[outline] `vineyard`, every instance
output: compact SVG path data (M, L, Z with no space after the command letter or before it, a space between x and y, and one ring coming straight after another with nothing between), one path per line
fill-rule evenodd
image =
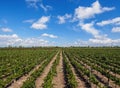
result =
M71 47L67 48L49 47L46 47L42 48L1 48L0 51L0 88L120 88L120 48L110 48L106 47L104 48L100 47L100 48Z

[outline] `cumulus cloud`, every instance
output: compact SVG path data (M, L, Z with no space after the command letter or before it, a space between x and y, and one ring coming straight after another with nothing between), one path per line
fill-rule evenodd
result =
M58 20L59 20L58 23L61 24L65 23L67 19L71 18L73 16L70 14L66 14L63 16L57 16Z
M88 23L86 23L80 22L78 26L82 27L80 28L87 32L93 35L94 36L95 36L99 35L99 31L98 30L94 28L94 22Z
M119 32L120 34L120 27L113 27L112 30L112 32Z
M4 27L0 29L2 30L0 31L7 32L12 32L12 29L5 27Z
M11 45L15 45L22 41L22 39L17 36L19 35L13 34L11 35L0 35L0 46L6 46Z
M74 20L82 20L94 17L97 13L98 14L108 11L115 9L114 7L102 7L99 2L98 0L97 1L93 3L90 7L79 6L79 7L75 9Z
M44 5L42 2L42 0L25 0L28 5L28 7L32 7L38 9L39 8L43 9L46 13L47 11L52 9L52 6L48 5Z
M116 46L120 46L120 39L114 39L108 38L107 34L101 35L99 31L94 27L94 22L90 22L92 23L85 23L87 24L81 23L79 25L81 28L82 29L89 33L91 33L93 36L93 38L91 38L87 41L83 41L77 42L74 44L80 43L77 45L83 44L85 44L81 46L114 46L112 45ZM115 28L111 31L114 32L120 32L120 28L118 27L119 28Z
M120 39L113 39L106 37L100 37L102 38L97 38L89 39L89 43L90 42L95 45L102 46L120 46Z
M35 29L42 30L47 28L47 24L46 23L50 20L50 16L42 16L40 19L32 24L31 28Z
M91 42L97 44L108 44L112 43L112 39L108 38L107 35L102 35L104 36L95 36L95 38L91 39L88 40Z
M53 38L58 38L58 36L51 34L44 33L40 36L46 37Z
M87 23L85 23L85 20L91 18L95 17L95 15L100 14L107 11L110 11L116 8L112 7L102 7L99 2L98 0L96 1L92 4L92 5L88 7L80 6L79 7L75 9L73 20L73 22L76 21L80 22L78 23L78 27L80 27L80 28L88 33L92 34L93 36L94 37L87 40L89 41L85 41L79 40L81 41L77 41L73 44L78 45L76 44L84 46L92 45L93 46L99 45L97 46L104 46L111 45L111 43L113 43L117 45L119 45L120 41L120 39L113 40L109 38L108 38L106 34L105 35L103 34L101 35L99 30L94 26L97 25L93 22ZM118 20L118 18L114 20L114 21Z
M5 47L10 45L11 46L26 46L24 47L33 46L49 46L53 44L49 43L49 41L42 39L38 37L39 38L28 38L24 39L20 38L17 34L13 34L11 35L0 35L0 47Z
M100 38L92 38L87 41L80 40L76 41L75 41L73 45L76 46L95 46L93 47L98 46L120 46L120 39L111 39L107 37L102 37Z
M36 20L34 19L30 19L28 20L24 20L23 23L32 23Z
M97 23L97 25L101 26L110 25L108 24L120 25L120 17L118 17L108 20L102 21Z
M89 45L88 41L78 40L74 42L71 46L89 46Z
M29 47L34 46L49 46L48 42L49 44L49 41L43 39L37 38L26 38L28 39L23 39L23 41L19 44L22 46L28 46L26 47L31 46Z
M41 2L40 7L46 12L51 9L52 9L52 7L48 5L43 5Z
M88 39L88 41L84 41L80 40L81 41L77 41L73 44L76 46L120 46L120 39L112 39L107 36L107 34L101 35L99 31L94 27L94 22L88 23L84 23L80 22L79 25L81 28L82 29L87 32L93 35L93 38ZM120 32L120 28L118 27L114 28L113 27L112 32Z
M96 1L92 4L92 5L88 7L80 6L79 7L75 9L73 20L73 22L76 21L80 22L78 24L79 27L81 27L81 29L93 35L94 38L103 36L105 35L100 35L100 31L97 29L95 27L96 24L94 22L86 23L85 24L84 20L94 17L96 14L100 14L107 11L110 11L116 8L112 7L102 7L99 2L98 0Z
M29 7L39 8L38 7L38 3L42 2L40 1L42 0L25 0Z

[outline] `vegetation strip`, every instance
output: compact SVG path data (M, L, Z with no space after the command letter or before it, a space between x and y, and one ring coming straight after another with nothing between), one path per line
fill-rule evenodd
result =
M47 63L46 67L42 70L42 74L40 76L39 75L35 81L35 87L37 88L41 88L43 83L44 83L44 80L45 78L48 74L50 70L50 68L51 68L53 63L56 59L59 52L57 52L57 54Z
M87 63L86 65L85 63L82 63L82 65L84 65L87 69L90 69L90 67L93 74L96 76L96 77L100 82L102 82L106 87L112 88L113 87L117 86L114 82L112 82L112 80L108 78L103 74L100 71L98 71L98 68L97 68L98 66L95 65L92 65ZM109 79L109 82L108 82ZM97 67L95 68L95 67ZM99 68L99 69L101 69ZM88 65L87 64L88 64ZM89 66L88 66L89 65ZM96 68L97 68L97 69ZM106 71L107 72L107 71ZM109 74L109 73L108 73Z
M120 79L116 77L115 77L115 75L110 74L110 71L106 69L103 68L103 67L101 67L101 65L98 66L96 63L92 63L92 61L87 61L88 59L86 60L85 59L81 59L84 63L86 63L86 66L88 64L90 66L91 69L95 71L95 70L97 71L100 72L101 75L103 75L103 78L104 78L104 75L108 80L107 80L107 83L104 83L106 86L108 86L108 87L114 87L114 84L116 87L117 85L120 86ZM101 80L101 78L99 78L99 80ZM109 85L109 82L111 82ZM79 61L78 59L77 61ZM104 71L105 69L106 71ZM113 80L114 82L112 82ZM82 64L85 65L85 64ZM98 79L98 76L97 76ZM116 82L114 83L114 82Z
M65 80L63 69L64 71L63 66L63 59L62 50L60 53L60 60L58 66L56 67L57 73L54 77L53 80L53 88L64 88L65 86L65 82L64 78Z
M44 69L49 63L52 59L52 57L53 57L55 53L54 53L48 58L47 59L41 66L40 69L37 70L33 73L31 75L27 80L27 82L26 80L21 88L35 88L36 86L35 85L35 81L42 73Z
M94 49L85 48L87 49L76 49L76 51L73 49L74 50L70 49L72 50L68 49L65 49L68 51L65 53L69 54L70 58L76 59L74 57L80 58L78 59L81 60L85 63L89 65L91 70L89 71L94 71L91 69L95 69L97 72L98 74L99 72L104 76L102 77L106 77L108 79L107 82L108 80L107 84L105 84L106 86L111 87L119 87L120 85L120 81L119 77L117 78L118 75L115 73L119 72L120 68L118 69L116 69L116 66L118 67L119 61L116 60L119 59L119 53L117 52L113 52L114 48L112 49L108 49L109 51L103 51L102 47L101 50L97 51L99 50L94 48ZM99 78L97 74L94 74L95 72L92 74L96 77L94 78L97 78L99 83L101 82L99 81L103 78ZM119 51L119 49L115 49L115 51ZM109 62L110 62L112 61L114 62L109 64ZM102 53L102 55L99 55L99 53ZM114 72L115 72L114 74L110 74ZM83 67L86 67L84 64ZM106 50L107 50L107 48L105 48ZM116 62L116 65L115 64Z
M51 68L47 76L45 77L44 82L42 85L43 85L43 88L53 88L53 84L52 83L53 77L57 74L56 69L56 67L59 63L60 57L60 53L59 53Z
M23 84L31 75L31 73L32 75L34 71L38 70L41 66L46 60L46 58L42 63L38 65L32 70L27 74L23 76L19 79L10 85L8 88L21 88Z
M81 78L80 79L76 73L75 68L74 69L72 65L71 64L71 63L67 57L65 58L68 60L71 67L71 69L73 73L75 76L75 78L77 82L78 83L77 88L86 88L86 86L83 80Z
M55 48L51 47L47 47L42 48L42 47L37 48L33 47L34 48L1 48L0 51L0 88L64 88L62 87L71 88L119 88L120 86L120 48L116 47L107 48L107 47L96 48L88 47L89 48L83 47L73 47L65 48L67 47L62 48L56 47ZM57 52L61 50L62 50L59 54L59 56ZM79 85L80 83L81 81L81 85ZM53 79L56 78L58 79Z
M68 54L67 55L73 66L78 69L77 70L79 70L81 74L84 76L87 76L88 81L90 83L90 87L92 85L94 86L93 84L95 84L97 86L101 88L101 85L99 84L99 81L96 79L96 77L90 72L91 71L85 68L80 64L76 61L75 60L70 58L70 56ZM93 83L93 84L92 83Z
M75 78L75 76L72 71L68 61L67 60L64 53L63 54L64 69L66 82L66 88L76 88L77 86L77 82Z
M18 80L24 75L28 74L31 70L35 68L35 66L41 63L46 57L47 56L57 51L55 50L51 50L48 48L41 49L39 48L8 48L4 49L4 48L0 50L0 65L1 63L0 70L0 88L4 88L8 87L16 81Z

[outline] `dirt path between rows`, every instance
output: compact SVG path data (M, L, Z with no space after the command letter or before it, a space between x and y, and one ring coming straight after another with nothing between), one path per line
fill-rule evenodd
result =
M72 71L75 76L75 78L78 84L77 88L86 88L85 83L81 80L79 78L75 72L75 70L72 66L71 64L71 67Z
M57 74L53 79L53 88L64 88L65 86L64 74L63 69L63 62L62 51L60 54L60 58L59 65L57 67Z
M108 86L108 88L120 88L119 86L114 83L110 78L109 83L109 87L108 84L108 78L105 76L101 74L101 73L94 69L92 72L99 80L99 82L100 82L102 86ZM91 67L81 61L80 63L84 65L85 65L86 69L91 69Z
M81 62L83 61L77 61L85 67L85 68L90 70L93 75L96 75L94 74L99 73L95 70L92 70L90 66L85 63ZM106 85L104 83L98 80L100 85L102 86L100 87L104 87ZM94 88L94 87L93 86L93 88Z
M8 88L21 88L23 84L27 79L28 78L29 78L31 74L35 71L40 68L40 66L44 63L45 59L41 64L38 65L26 75L23 76L19 79L18 80L13 82Z
M68 58L67 57L66 55L66 59L68 60L71 67L71 69L73 73L75 76L75 78L78 84L77 88L86 88L85 82L81 80L78 76L75 71L75 69L71 64Z
M42 88L42 84L44 83L44 79L47 75L49 73L51 66L52 68L53 63L57 57L58 53L57 53L50 62L45 68L43 72L40 77L37 78L35 82L35 84L36 88Z

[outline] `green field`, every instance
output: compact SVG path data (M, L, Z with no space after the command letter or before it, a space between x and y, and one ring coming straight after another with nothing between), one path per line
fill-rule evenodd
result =
M57 72L57 68L60 62L61 57L62 59L63 65L61 65L62 70L63 68L64 87L67 88L80 88L80 83L75 79L78 78L82 83L81 88L120 88L120 48L100 47L101 48L81 47L70 47L68 48L50 47L42 48L1 48L0 51L0 88L15 88L15 87L14 84L18 82L18 81L21 81L20 86L17 87L20 88L39 88L37 87L36 86L36 81L39 77L43 75L46 70L44 69L48 69L48 73L46 75L43 79L43 82L41 86L44 88L55 88L54 85L54 77L58 77L56 76L60 74ZM22 76L24 79L24 81L22 81L21 80ZM48 65L51 68L47 68ZM11 87L13 84L14 87ZM53 57L55 57L54 61ZM52 65L48 64L52 63Z

